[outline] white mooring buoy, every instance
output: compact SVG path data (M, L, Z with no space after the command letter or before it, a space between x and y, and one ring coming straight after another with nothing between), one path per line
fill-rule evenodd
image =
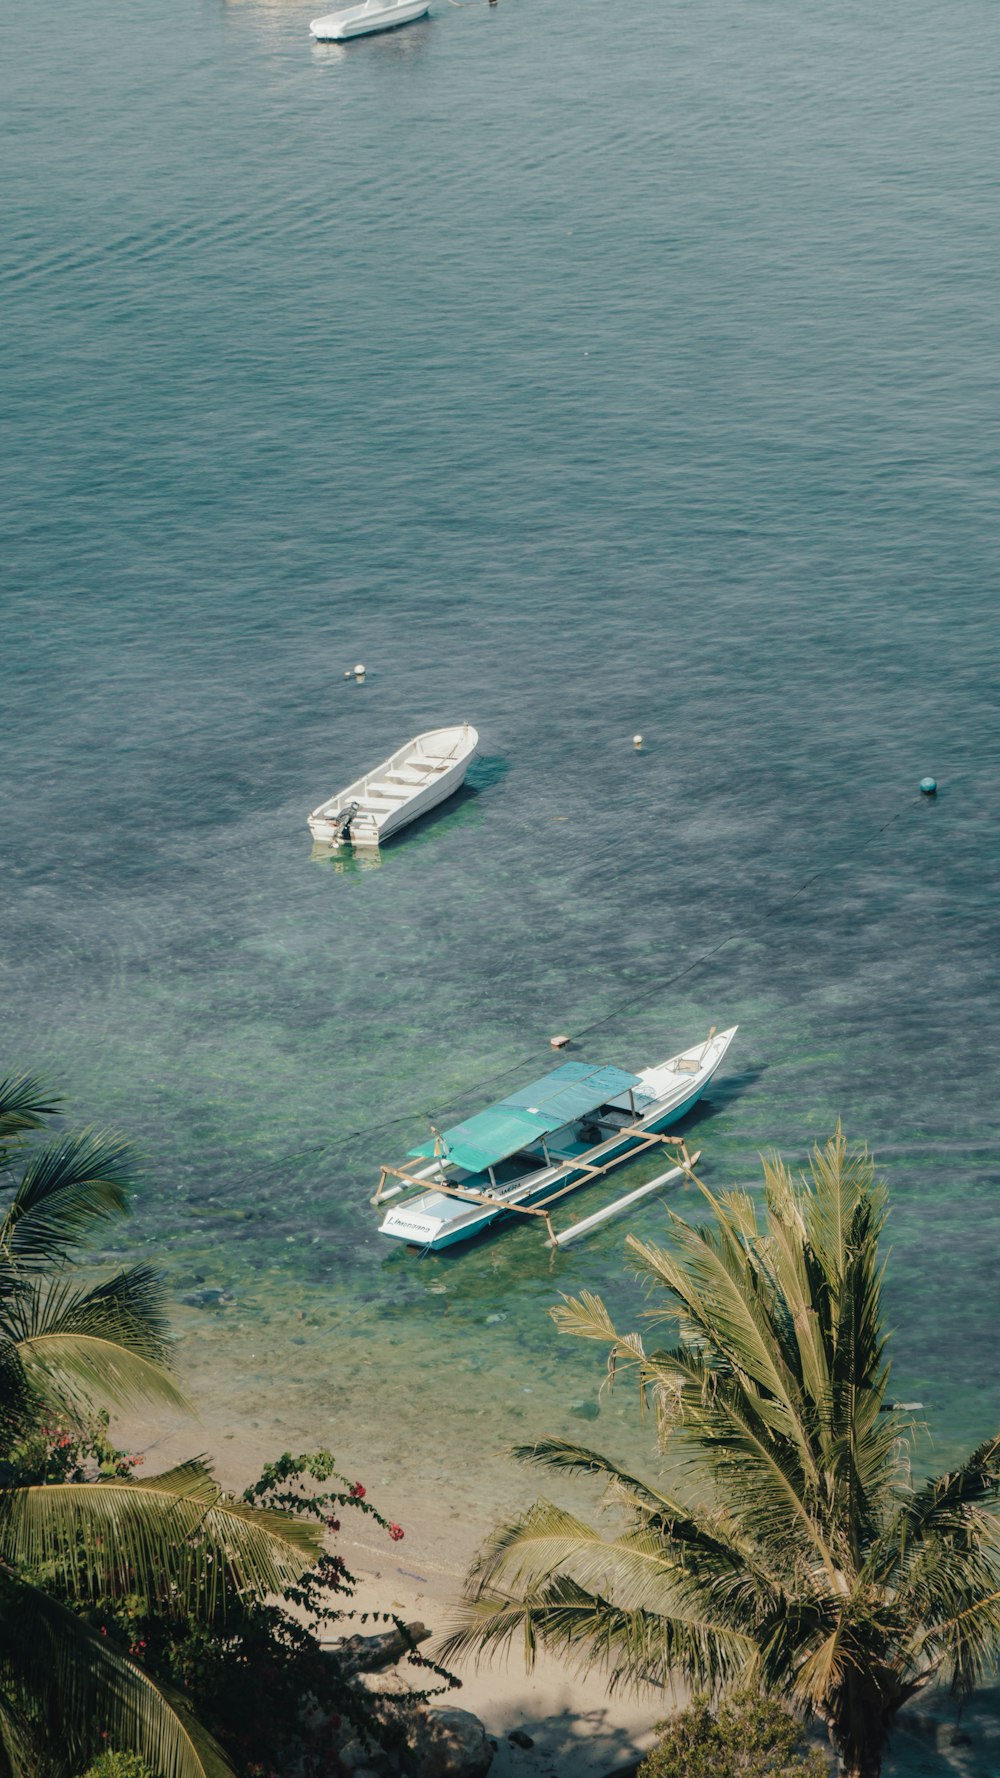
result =
M641 734L634 734L632 738L632 744L635 749L640 749L643 744L643 738Z
M359 663L354 668L354 675L356 679L363 679L366 675L366 669L364 665Z

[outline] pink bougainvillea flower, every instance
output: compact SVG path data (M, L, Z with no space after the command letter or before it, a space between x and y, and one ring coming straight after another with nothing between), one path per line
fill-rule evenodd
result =
M405 1534L403 1528L399 1525L395 1523L390 1523L389 1530L390 1538L394 1541L402 1540Z
M364 1499L366 1494L366 1489L361 1483L356 1481L351 1485L350 1492L351 1496L357 1499Z

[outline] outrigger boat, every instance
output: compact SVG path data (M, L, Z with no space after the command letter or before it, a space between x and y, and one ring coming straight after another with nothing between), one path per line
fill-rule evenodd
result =
M354 848L377 847L385 840L456 792L461 786L480 739L475 728L467 724L426 732L406 743L379 766L315 808L307 819L315 840L337 849L350 842Z
M499 1218L514 1213L542 1220L551 1246L560 1247L585 1230L580 1222L557 1234L551 1220L551 1207L567 1195L660 1143L675 1148L675 1163L671 1172L645 1184L585 1221L593 1227L660 1185L689 1171L699 1157L689 1155L683 1139L663 1134L696 1104L721 1064L738 1028L729 1028L659 1064L632 1075L616 1067L570 1061L410 1152L404 1167L382 1166L373 1206L406 1194L403 1204L388 1208L378 1232L428 1251L437 1251L480 1234Z

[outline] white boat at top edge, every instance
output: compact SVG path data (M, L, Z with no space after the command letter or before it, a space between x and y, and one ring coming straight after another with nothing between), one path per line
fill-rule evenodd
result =
M423 733L403 745L382 764L315 808L307 819L315 840L332 846L375 847L457 791L464 780L479 739L477 730L468 723Z
M319 41L341 41L394 28L425 16L429 10L430 0L365 0L362 4L315 19L310 24L311 34Z
M614 1067L572 1061L413 1150L402 1167L383 1166L373 1204L386 1210L378 1231L426 1251L437 1251L478 1235L501 1216L519 1214L542 1218L551 1246L561 1246L568 1237L557 1235L550 1221L550 1208L564 1196L659 1143L676 1147L675 1177L689 1171L694 1162L682 1140L661 1134L693 1108L720 1066L738 1030L734 1027L709 1037L661 1063L632 1074ZM635 1191L619 1202L623 1208L642 1194ZM404 1196L399 1207L386 1201Z

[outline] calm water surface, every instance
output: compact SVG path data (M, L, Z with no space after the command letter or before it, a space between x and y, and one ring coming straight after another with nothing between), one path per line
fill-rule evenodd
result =
M600 1354L555 1337L545 1312L559 1290L602 1289L625 1321L640 1307L618 1224L552 1262L533 1230L519 1227L456 1257L419 1261L378 1238L367 1200L380 1162L551 1064L550 1032L581 1033L575 1055L632 1066L661 1058L718 1022L742 1031L695 1127L712 1183L748 1182L771 1146L798 1160L837 1120L876 1149L894 1191L889 1292L899 1395L924 1401L942 1462L998 1424L997 735L1000 17L992 3L637 3L619 31L596 0L437 4L431 21L347 49L311 46L305 3L189 0L155 12L99 0L43 30L33 9L7 5L3 299L4 489L2 1006L7 1061L60 1081L80 1117L127 1131L149 1156L133 1241L169 1271L186 1369L215 1424L330 1442L355 1454L388 1503L446 1476L456 1509L478 1515L508 1482L496 1450L513 1436L577 1431L627 1453L648 1443L619 1396L599 1401ZM483 736L468 792L370 865L312 858L305 811L418 728L468 718ZM665 1213L649 1202L628 1226L655 1237ZM926 772L942 782L934 805L915 794Z

